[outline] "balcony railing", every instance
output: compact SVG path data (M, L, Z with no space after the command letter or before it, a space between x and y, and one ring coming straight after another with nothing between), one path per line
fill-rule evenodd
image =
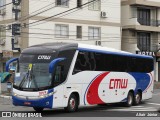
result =
M160 46L157 44L151 44L150 46L148 45L138 45L137 43L137 46L141 52L142 51L155 52L157 52L160 48Z
M150 45L138 45L137 43L137 47L138 47L140 51L150 51Z
M160 26L160 20L148 19L141 18L137 18L137 21L142 25L151 26L155 26L156 27Z

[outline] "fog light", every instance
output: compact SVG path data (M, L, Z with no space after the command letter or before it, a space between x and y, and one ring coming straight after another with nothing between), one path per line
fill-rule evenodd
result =
M47 104L45 105L49 105L49 101L45 103Z
M44 98L46 96L39 96L40 98Z
M13 96L17 96L16 92L15 94L14 92Z

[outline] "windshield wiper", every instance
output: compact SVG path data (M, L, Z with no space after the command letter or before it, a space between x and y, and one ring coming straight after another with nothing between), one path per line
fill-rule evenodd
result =
M37 83L35 79L35 77L31 72L30 74L30 82L32 79L34 83L37 90L39 90Z
M20 83L20 84L18 88L19 89L21 89L23 84L24 84L26 77L27 76L28 76L28 73L26 73L26 75L25 75Z
M26 74L23 78L19 85L18 89L23 89L21 88L26 89L33 89L29 87L31 86L31 83L32 79L33 81L35 86L38 91L38 86L34 78L35 78L33 74L32 75L33 71L33 67L30 71L29 69ZM25 88L22 87L24 84L26 80L27 83Z

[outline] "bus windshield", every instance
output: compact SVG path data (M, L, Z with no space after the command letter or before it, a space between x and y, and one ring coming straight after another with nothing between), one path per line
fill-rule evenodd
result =
M14 86L15 86L21 89L35 89L37 90L50 87L51 85L51 75L48 71L48 69L49 63L32 63L34 64L28 63L21 63L19 64L20 68L19 70L20 72L15 74Z

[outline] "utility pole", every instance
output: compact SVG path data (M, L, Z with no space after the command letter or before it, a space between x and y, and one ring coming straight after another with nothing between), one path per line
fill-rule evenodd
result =
M12 50L18 50L20 53L21 49L19 48L15 48L15 47L14 44L15 46L15 41L19 36L20 34L21 36L21 24L18 22L17 22L19 19L19 14L21 11L20 4L21 6L21 0L12 0L13 7L12 11L15 15L15 19L16 23L12 24L12 36L14 37L11 38Z

